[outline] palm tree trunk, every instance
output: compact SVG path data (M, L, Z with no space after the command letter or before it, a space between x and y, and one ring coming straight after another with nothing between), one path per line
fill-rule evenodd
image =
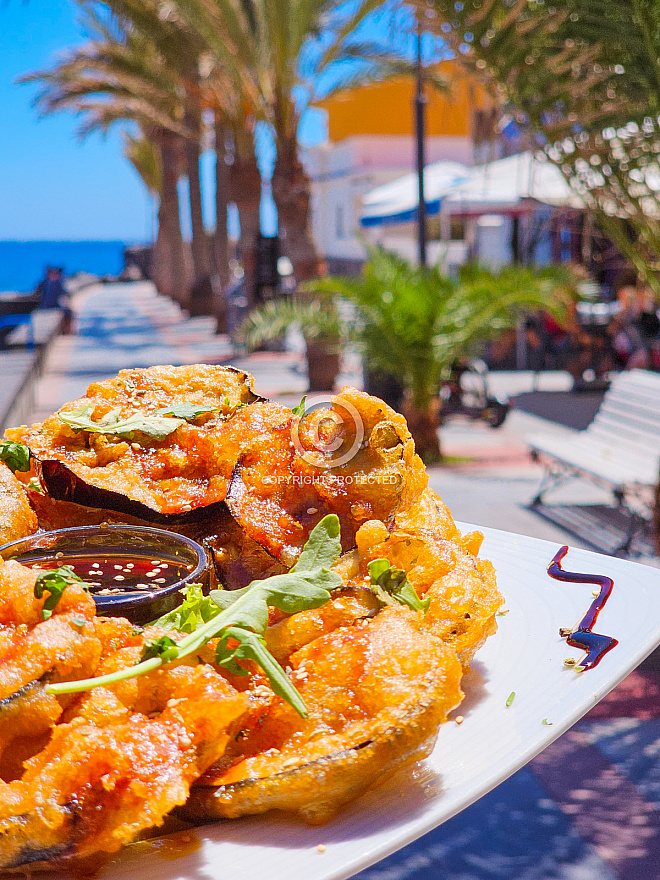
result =
M185 302L190 281L180 220L180 209L177 185L178 181L179 158L175 136L164 132L160 138L160 150L162 170L162 183L158 215L159 229L154 256L154 274L158 290L180 302Z
M207 238L203 223L201 177L200 172L200 158L201 154L199 138L186 139L185 148L186 169L189 185L189 194L192 234L192 254L195 279L191 301L197 297L203 285L208 282L211 273ZM188 124L192 130L199 132L201 127L198 120L189 113Z
M231 170L232 186L232 198L237 207L240 224L240 238L239 243L244 274L244 291L250 305L254 303L256 290L256 272L257 242L260 229L261 177L252 142L251 143L240 145L236 144L234 162Z
M280 141L277 146L277 157L273 174L272 191L278 214L278 221L281 250L290 258L294 271L294 277L297 282L313 279L322 273L323 269L310 233L309 222L310 181L298 157L296 142Z
M226 131L221 117L216 113L215 124L215 147L216 155L215 178L216 187L215 192L216 226L214 237L214 256L216 271L219 277L222 288L225 288L229 281L229 251L227 217L230 187L230 171L226 159Z

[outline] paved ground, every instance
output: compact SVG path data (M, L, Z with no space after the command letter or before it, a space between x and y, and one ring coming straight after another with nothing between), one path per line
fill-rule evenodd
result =
M576 726L522 770L470 808L421 839L358 876L364 880L660 880L660 661L657 655L648 660ZM451 467L430 469L431 483L447 501L457 519L528 534L562 543L582 543L567 531L526 508L542 473L528 458L523 437L534 432L566 432L568 426L583 427L592 416L598 400L568 394L571 380L564 374L543 374L536 389L531 373L493 375L493 388L518 397L521 405L496 432L475 423L454 422L441 431L445 452L455 461ZM114 374L119 368L159 363L220 362L232 356L228 339L214 336L207 320L187 321L176 307L156 297L149 284L94 287L76 297L78 335L60 339L52 351L37 396L36 419L50 413L64 401L80 395L90 381ZM307 387L299 355L292 354L233 357L231 362L254 373L260 393L296 404ZM597 511L608 499L588 485L576 483L556 495L565 506ZM349 358L345 381L358 380L356 360Z

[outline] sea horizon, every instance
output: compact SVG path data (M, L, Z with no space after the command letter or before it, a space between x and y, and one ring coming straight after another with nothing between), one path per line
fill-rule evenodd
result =
M107 240L81 239L6 239L0 241L0 291L31 292L43 278L47 266L62 266L66 277L82 271L101 276L120 274L124 265L124 249L131 245L144 243L129 240L111 239Z

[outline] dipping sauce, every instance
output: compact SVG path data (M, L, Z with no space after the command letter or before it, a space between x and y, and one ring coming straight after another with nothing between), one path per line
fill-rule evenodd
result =
M86 584L92 595L99 596L142 594L146 592L156 592L169 587L185 579L193 569L193 565L180 560L149 558L136 555L113 555L109 557L86 555L73 556L68 554L65 558L55 558L27 564L33 569L56 569L66 563Z
M604 575L575 573L562 570L561 562L568 552L568 546L563 546L554 556L548 568L549 577L565 582L596 585L601 589L575 630L561 629L559 634L567 639L567 644L586 651L586 656L578 663L582 670L594 668L608 652L618 644L618 640L612 637L595 633L592 630L600 612L605 605L614 587L613 579Z

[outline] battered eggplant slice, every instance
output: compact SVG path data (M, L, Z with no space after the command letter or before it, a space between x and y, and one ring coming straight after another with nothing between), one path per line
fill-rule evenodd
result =
M340 520L343 549L354 547L356 531L365 521L376 519L389 523L399 508L409 505L427 485L427 477L404 418L381 401L348 386L332 399L332 409L320 408L300 418L293 414L277 429L255 439L239 460L233 473L226 500L231 513L248 535L284 564L292 565L314 526L328 513L336 513Z
M231 472L241 448L264 429L264 413L252 414L253 404L259 409L265 405L252 390L252 378L232 368L197 365L191 366L122 370L116 378L90 385L86 396L68 404L41 424L8 430L7 436L29 447L41 484L52 498L86 506L116 511L152 521L165 521L169 518L193 519L202 509L223 501Z
M37 517L31 507L24 487L17 479L7 465L0 462L0 545L25 537L34 533L38 527Z
M121 619L95 618L94 602L78 583L67 584L49 619L43 621L44 601L33 595L37 573L11 561L0 566L0 733L10 755L0 766L0 870L29 866L54 869L70 867L95 854L112 853L142 830L161 824L168 812L186 800L191 782L223 754L227 744L246 723L251 701L209 665L169 665L142 677L77 695L54 697L44 691L44 683L102 674L136 664L148 638L162 636L162 630L142 630Z
M99 688L89 699L82 714L67 723L56 726L46 747L27 762L23 777L9 783L0 782L0 869L28 866L56 869L68 868L95 854L113 852L134 839L140 831L161 824L172 808L185 802L191 782L221 756L237 724L246 711L249 698L237 692L208 666L177 668L161 675L157 690L166 703L160 712L148 716L126 707L109 689Z
M496 629L495 614L505 600L497 589L494 569L489 561L476 558L483 536L479 533L460 535L447 508L436 493L428 488L416 503L396 516L393 529L389 531L379 522L366 523L357 534L357 551L347 581L356 584L369 582L368 564L375 559L387 559L393 568L402 570L420 597L430 599L429 609L423 619L425 627L453 649L467 670L476 651Z
M195 785L182 814L200 821L210 816L233 817L280 809L296 813L312 825L327 821L342 807L399 767L427 756L433 748L440 724L463 697L460 689L461 665L452 649L421 627L418 613L400 606L387 608L374 618L337 629L312 641L288 658L293 671L291 677L304 699L310 715L303 719L276 697L260 722L231 745L222 762L209 770Z
M34 592L37 572L23 567L13 560L0 564L0 777L6 779L14 776L23 759L30 757L41 746L41 738L56 723L69 700L58 701L43 690L46 683L85 677L92 674L101 653L101 644L94 630L95 605L92 599L78 583L67 587L49 619L43 620L44 598L36 599Z

